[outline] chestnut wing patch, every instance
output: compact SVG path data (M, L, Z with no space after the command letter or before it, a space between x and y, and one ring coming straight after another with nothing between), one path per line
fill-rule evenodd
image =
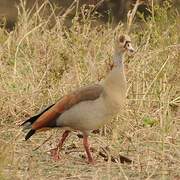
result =
M73 92L72 93L65 96L58 101L49 109L42 114L32 125L32 129L38 130L39 129L46 127L55 127L56 125L56 119L65 111L69 109L80 102L85 101L94 100L98 98L101 94L103 90L102 86L100 85L93 85L95 86L91 86L85 87Z

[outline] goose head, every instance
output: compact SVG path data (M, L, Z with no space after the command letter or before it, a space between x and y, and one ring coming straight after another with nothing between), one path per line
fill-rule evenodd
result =
M127 35L120 35L115 41L115 51L118 53L124 54L126 52L132 53L135 52L134 48L132 46L130 37Z

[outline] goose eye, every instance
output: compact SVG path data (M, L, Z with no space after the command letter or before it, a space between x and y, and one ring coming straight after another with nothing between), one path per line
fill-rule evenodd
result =
M129 48L129 43L127 41L124 46L124 48Z

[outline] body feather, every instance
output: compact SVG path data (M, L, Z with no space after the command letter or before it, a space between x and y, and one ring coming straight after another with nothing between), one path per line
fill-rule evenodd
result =
M81 102L86 101L94 100L98 98L101 94L103 90L102 86L100 85L92 85L94 86L90 86L82 88L81 88L77 91L75 91L63 97L58 101L54 104L50 106L41 112L41 113L30 118L21 124L23 127L24 125L24 129L30 128L30 130L27 134L25 138L25 140L29 139L36 131L37 130L39 130L43 128L51 127L57 127L57 125L56 120L60 117L62 113L73 107L75 105ZM62 125L58 125L59 128Z

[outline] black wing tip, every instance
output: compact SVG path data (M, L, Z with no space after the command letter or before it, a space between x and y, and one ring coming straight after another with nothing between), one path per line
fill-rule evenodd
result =
M25 121L21 124L19 125L22 126L26 125L26 123L28 123L33 124L34 122L39 116L35 115L36 116L31 117Z
M25 139L26 140L28 140L36 131L37 130L32 129L26 134Z
M26 127L27 123L30 123L28 126L34 123L40 116L54 105L54 104L51 105L45 108L42 112L31 117L25 121L21 124L18 126L24 126L25 125Z
M24 122L18 126L22 127L20 126L26 126L24 125L28 122L26 121Z
M24 122L19 125L20 126L22 126L28 121L24 121Z

